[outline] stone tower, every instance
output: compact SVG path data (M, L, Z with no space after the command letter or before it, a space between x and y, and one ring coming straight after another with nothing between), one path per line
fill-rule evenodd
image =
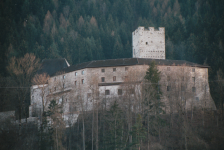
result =
M138 27L132 34L132 44L133 58L142 58L161 59L165 59L165 28L163 27L159 27L159 30L155 30L154 27L150 27L147 29L143 27Z

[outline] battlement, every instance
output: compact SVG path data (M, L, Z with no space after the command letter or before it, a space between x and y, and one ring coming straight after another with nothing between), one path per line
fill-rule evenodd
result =
M161 32L165 32L165 27L160 27L157 29L153 28L155 27L150 27L146 28L141 26L137 28L133 33L133 35L134 35L140 32L145 31L156 32L160 31Z
M156 29L153 27L149 27L147 28L140 26L132 33L132 37L133 41L132 40L133 50L133 58L142 58L161 59L165 59L165 29L164 27L160 27L157 29Z

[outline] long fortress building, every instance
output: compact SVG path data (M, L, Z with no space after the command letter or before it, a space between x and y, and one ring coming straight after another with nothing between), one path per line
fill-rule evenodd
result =
M92 61L70 66L66 60L67 59L61 59L43 60L41 68L38 73L46 73L50 75L50 78L46 84L40 85L33 85L31 88L31 104L29 108L29 118L36 117L42 115L43 107L46 110L51 100L56 100L58 104L62 106L64 120L66 121L67 125L75 122L80 112L92 110L95 104L102 104L108 109L112 101L116 100L125 105L125 100L129 97L135 106L140 109L142 100L144 96L142 93L142 88L145 84L144 77L149 66L153 61L157 64L157 68L161 73L161 79L159 83L162 94L161 100L166 104L164 110L166 113L177 110L177 104L181 104L182 108L189 110L197 108L216 109L213 99L211 98L208 80L208 70L209 66L194 63L182 60L169 60L165 59L165 27L160 27L158 31L151 27L147 28L139 27L132 33L132 46L133 58L101 60Z

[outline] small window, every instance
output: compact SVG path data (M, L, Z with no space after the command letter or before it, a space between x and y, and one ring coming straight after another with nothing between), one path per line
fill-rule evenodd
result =
M116 76L113 76L113 81L116 81Z
M77 85L77 81L75 81L75 85Z
M113 68L113 72L116 72L116 68Z
M167 86L167 91L171 91L171 86Z
M128 71L128 67L125 67L125 71Z
M192 87L192 92L196 92L196 88L194 87Z
M82 84L84 84L84 79L81 80Z
M135 90L134 89L130 89L130 94L134 94L135 92Z
M199 97L195 97L195 100L198 101L199 101Z
M63 75L63 79L65 79L65 75Z
M170 76L167 76L167 81L170 81Z
M101 69L101 72L105 72L105 69Z
M192 82L195 83L195 77L192 77Z
M56 81L56 77L55 76L54 81Z
M101 82L105 82L105 77L101 77Z
M77 74L79 73L75 72L75 76L79 75Z
M84 75L84 70L82 70L82 75Z
M146 42L146 45L148 45L148 42Z
M63 99L64 98L60 98L58 104L61 104Z
M56 91L56 87L54 87L54 91Z
M170 71L170 67L167 67L167 71Z
M91 93L87 93L87 99L91 98Z
M63 88L65 88L65 83L63 83Z
M105 90L105 95L110 95L110 90Z
M181 91L185 91L185 87L183 86L181 86Z
M122 95L122 89L118 89L118 95Z
M195 68L192 68L192 72L195 72Z
M128 76L125 76L125 80L128 80Z
M184 76L182 76L182 81L184 81Z

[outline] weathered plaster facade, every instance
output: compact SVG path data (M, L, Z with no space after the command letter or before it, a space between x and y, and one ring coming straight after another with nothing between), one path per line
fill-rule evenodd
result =
M141 58L160 59L165 59L165 28L163 27L159 27L159 30L155 30L154 27L150 27L147 29L143 27L138 27L132 34L133 54L133 58Z

